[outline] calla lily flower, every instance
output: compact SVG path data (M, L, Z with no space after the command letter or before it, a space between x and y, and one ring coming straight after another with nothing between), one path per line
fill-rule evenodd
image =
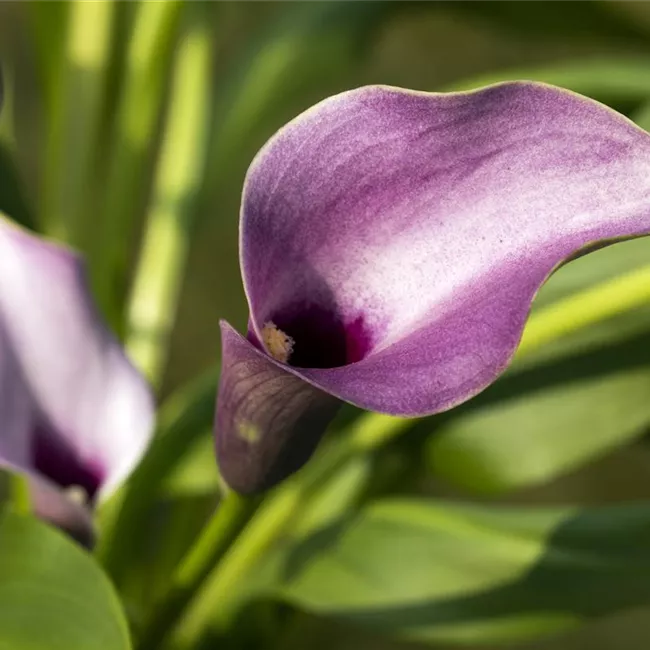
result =
M89 293L83 264L75 254L62 247L36 237L0 217L0 411L3 417L0 432L0 467L26 476L36 514L67 531L80 541L90 545L92 538L91 505L112 493L130 472L145 450L152 431L154 409L150 389L126 358L119 344L103 323Z
M367 409L398 416L424 416L450 409L485 389L506 369L517 347L535 294L553 271L572 257L611 242L650 233L650 135L608 107L565 90L538 83L512 81L471 92L431 94L386 87L364 87L328 98L284 126L259 152L246 175L241 212L240 253L243 281L250 309L249 331L245 338L222 322L223 359L216 418L217 454L223 476L233 489L246 493L269 488L306 462L342 401Z

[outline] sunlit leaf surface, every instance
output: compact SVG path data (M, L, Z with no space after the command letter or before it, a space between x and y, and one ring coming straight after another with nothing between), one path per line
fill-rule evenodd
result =
M352 621L392 634L424 640L448 640L468 643L522 640L566 629L587 618L650 602L650 506L641 504L586 510L568 508L556 509L496 508L414 500L391 500L376 504L338 524L327 527L293 548L276 567L281 596L307 610Z

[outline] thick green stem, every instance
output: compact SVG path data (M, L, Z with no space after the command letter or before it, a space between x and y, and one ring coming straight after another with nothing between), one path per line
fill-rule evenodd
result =
M17 473L12 473L0 467L0 512L5 508L9 508L15 513L26 516L32 513L32 507L30 489L28 480L24 475Z
M240 581L270 548L277 538L287 527L295 515L304 497L300 483L291 481L280 487L273 496L261 505L254 516L240 535L212 571L202 570L203 582L196 585L202 587L193 595L197 596L187 610L176 610L166 623L166 632L178 625L169 639L171 647L194 648L206 631L208 621L212 630L226 627L239 606L237 590ZM208 554L202 556L194 555L196 561L201 562L208 559ZM141 650L153 650L153 646L143 646Z
M210 84L211 42L208 22L196 19L191 22L180 41L173 73L170 109L164 133L161 153L155 179L155 185L133 288L128 305L128 326L126 345L129 355L154 385L158 385L165 366L169 336L175 319L179 292L188 254L195 199L204 174L210 117Z
M222 556L255 510L258 501L246 499L231 491L222 500L216 512L202 533L198 541L181 563L172 578L170 587L162 603L156 604L151 620L145 624L144 632L140 635L138 647L142 650L158 650L175 620L178 612L182 611L206 578L212 566L216 565Z
M349 456L364 449L363 434L357 442L354 434L351 439L352 444L330 445L303 472L280 487L255 512L252 508L247 510L249 515L254 515L238 538L227 525L232 523L239 531L243 526L242 520L228 517L221 519L218 511L206 526L173 578L170 593L141 637L141 650L152 650L157 647L152 641L160 642L178 624L174 633L172 647L194 647L204 632L208 619L212 630L225 629L238 608L237 586L240 580L270 548L324 481L331 477ZM218 613L214 607L214 602L220 602ZM196 600L187 608L194 596ZM228 547L236 539L236 545ZM179 592L183 598L176 597Z
M317 458L298 475L281 486L260 506L247 526L212 571L206 571L211 558L205 551L210 546L203 541L203 536L212 537L209 524L190 553L193 563L201 566L202 581L196 583L196 597L186 611L178 610L166 620L166 630L172 630L176 621L178 625L171 639L171 647L194 648L205 633L208 626L211 632L222 632L227 629L240 605L238 584L291 525L323 484L352 456L380 445L381 435L372 440L368 434L366 416L353 426L346 438L338 444L332 444L323 449ZM370 426L379 425L388 437L388 429L395 431L408 425L409 419L386 418L383 422L370 422ZM154 650L151 645L142 650ZM190 604L189 598L184 605ZM213 607L218 602L220 607Z

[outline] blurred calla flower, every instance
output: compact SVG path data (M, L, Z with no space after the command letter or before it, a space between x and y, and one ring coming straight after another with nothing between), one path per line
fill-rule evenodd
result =
M102 322L89 293L83 264L75 254L64 248L38 238L0 217L0 407L2 426L0 430L0 466L27 476L36 514L67 531L87 545L92 541L91 505L110 494L134 467L146 448L153 425L153 400L148 386L126 358L119 344Z
M366 409L401 416L424 416L452 408L483 390L506 369L516 349L534 296L551 272L571 257L602 244L650 232L650 136L621 115L596 102L561 89L537 83L513 82L464 93L428 94L387 87L365 87L328 98L283 127L261 150L247 172L241 214L241 268L250 310L249 332L245 339L226 323L222 324L223 361L217 408L217 455L224 478L236 491L251 492L268 488L305 464L342 400Z

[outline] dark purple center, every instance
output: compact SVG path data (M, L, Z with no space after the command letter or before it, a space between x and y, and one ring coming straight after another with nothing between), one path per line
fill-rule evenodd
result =
M101 469L91 463L81 460L78 456L65 441L48 427L43 425L38 425L33 435L32 454L34 468L41 474L60 487L65 488L76 486L83 488L92 502L102 482L103 478Z
M370 350L372 342L370 334L364 322L363 316L358 317L349 323L344 323L335 311L318 305L310 305L306 307L284 309L269 319L281 330L293 339L294 345L289 364L296 367L309 368L330 368L342 366L361 360Z

